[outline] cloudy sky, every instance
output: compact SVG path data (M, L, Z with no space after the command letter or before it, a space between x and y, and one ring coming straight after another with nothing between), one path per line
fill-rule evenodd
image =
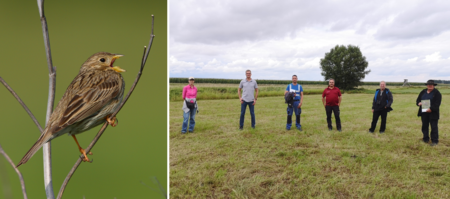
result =
M450 1L423 1L419 0L389 1L368 0L364 1L352 0L317 0L313 1L287 0L278 1L262 0L222 0L218 1L202 0L170 0L169 7L169 57L170 77L187 77L244 79L246 69L251 69L254 79L290 79L292 74L297 74L301 80L324 80L320 73L320 59L336 45L357 45L368 61L371 72L366 76L365 81L402 81L406 79L422 82L428 79L450 79Z

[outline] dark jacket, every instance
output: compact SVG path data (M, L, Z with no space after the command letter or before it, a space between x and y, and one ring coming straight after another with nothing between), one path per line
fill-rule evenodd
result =
M380 97L380 95L381 89L377 89L374 96L373 101L372 109L375 111L380 111L385 109L385 106L388 112L392 110L391 106L393 102L393 98L392 94L389 89L385 88L385 89Z
M430 108L432 112L431 113L431 119L437 120L438 118L439 120L439 109L441 102L442 96L440 92L436 89L432 89L434 90L430 93L433 93L433 96L431 100L430 101ZM427 89L425 89L421 91L417 99L416 100L416 104L418 107L418 103L421 102L422 95L427 92ZM422 110L421 112L422 107L420 105L419 107L418 116L421 116L422 114Z
M288 107L292 108L293 106L295 93L293 92L288 92L286 93L285 94L285 103L288 104Z

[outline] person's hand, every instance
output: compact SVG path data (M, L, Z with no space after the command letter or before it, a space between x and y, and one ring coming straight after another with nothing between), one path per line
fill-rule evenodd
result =
M252 105L255 105L256 104L256 100L255 98Z
M296 108L301 108L302 104L303 103L299 103L298 107Z
M386 105L385 108L386 109L387 109Z
M421 106L423 104L420 102L419 101L418 106Z
M243 104L243 99L241 97L240 100L241 104Z
M340 107L340 103L338 103L339 108Z
M427 111L425 112L431 113L432 112L431 109L427 109Z
M374 111L374 109L372 109L372 114Z

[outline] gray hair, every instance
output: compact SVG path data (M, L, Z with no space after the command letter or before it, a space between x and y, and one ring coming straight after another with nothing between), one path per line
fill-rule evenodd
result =
M248 69L244 72L250 72L251 74L251 70L249 69Z
M336 81L332 78L331 78L327 81L329 81L333 80L334 82Z

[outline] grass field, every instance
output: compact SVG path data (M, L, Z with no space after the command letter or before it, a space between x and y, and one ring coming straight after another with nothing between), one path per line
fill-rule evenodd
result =
M439 125L440 142L438 146L432 147L418 141L422 137L420 120L417 116L418 109L414 102L419 92L412 94L398 94L394 93L393 111L388 114L386 134L368 133L372 117L371 108L372 94L344 94L341 108L342 132L327 130L325 110L321 104L321 95L305 95L301 123L304 131L293 130L285 131L286 115L286 106L282 97L261 97L255 106L256 122L256 129L250 129L250 116L247 110L243 132L238 129L239 125L240 105L238 99L210 100L202 100L198 102L200 111L196 118L195 133L180 135L182 120L181 101L170 102L170 192L172 198L450 198L450 164L449 115L450 107L446 105L450 100L448 95L443 95Z

